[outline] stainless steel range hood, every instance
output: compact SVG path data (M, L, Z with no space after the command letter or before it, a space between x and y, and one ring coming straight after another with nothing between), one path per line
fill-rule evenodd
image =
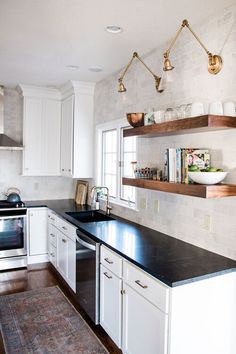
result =
M4 87L2 86L0 86L0 150L23 150L23 146L16 142L12 139L6 135L4 133Z

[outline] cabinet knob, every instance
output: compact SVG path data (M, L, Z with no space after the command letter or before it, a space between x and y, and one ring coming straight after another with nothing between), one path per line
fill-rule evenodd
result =
M102 273L109 279L112 279L112 276L108 275L108 273L106 272Z
M68 229L64 226L62 226L63 231L64 230L66 230Z
M50 236L55 237L55 235L51 233L50 232Z
M122 296L123 295L126 293L124 289L123 288L120 292Z
M71 172L71 169L67 170L70 172Z
M136 280L135 283L140 286L140 287L144 289L148 288L148 286L147 285L143 285L140 280Z
M55 254L54 253L50 253L51 256L54 257L55 257Z
M63 171L64 171L63 167L62 170Z
M62 239L62 242L66 243L68 241L66 239Z

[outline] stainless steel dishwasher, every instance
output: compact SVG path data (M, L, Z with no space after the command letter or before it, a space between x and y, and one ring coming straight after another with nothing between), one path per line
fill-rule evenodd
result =
M85 311L95 324L99 324L99 317L100 313L99 308L99 266L100 248L100 244L89 237L79 230L77 228L76 245L76 294L77 300L80 305Z

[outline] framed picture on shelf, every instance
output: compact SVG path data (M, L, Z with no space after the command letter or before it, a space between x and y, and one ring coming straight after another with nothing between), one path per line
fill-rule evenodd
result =
M75 199L76 204L81 205L82 205L86 204L87 200L87 198L89 183L86 181L81 180L77 180L76 188Z

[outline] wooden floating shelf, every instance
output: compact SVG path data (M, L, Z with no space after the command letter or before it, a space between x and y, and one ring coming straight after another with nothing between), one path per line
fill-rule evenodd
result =
M123 177L122 181L123 185L127 185L142 188L172 193L191 196L205 198L219 198L232 196L236 196L236 185L224 184L208 185L176 183L172 183L154 180L143 179L133 178L129 178Z
M136 136L145 137L152 137L172 135L194 133L205 132L221 130L232 128L236 128L236 117L231 116L209 115L205 115L201 116L195 117L190 118L180 119L167 122L133 128L123 130L123 136L126 137Z

